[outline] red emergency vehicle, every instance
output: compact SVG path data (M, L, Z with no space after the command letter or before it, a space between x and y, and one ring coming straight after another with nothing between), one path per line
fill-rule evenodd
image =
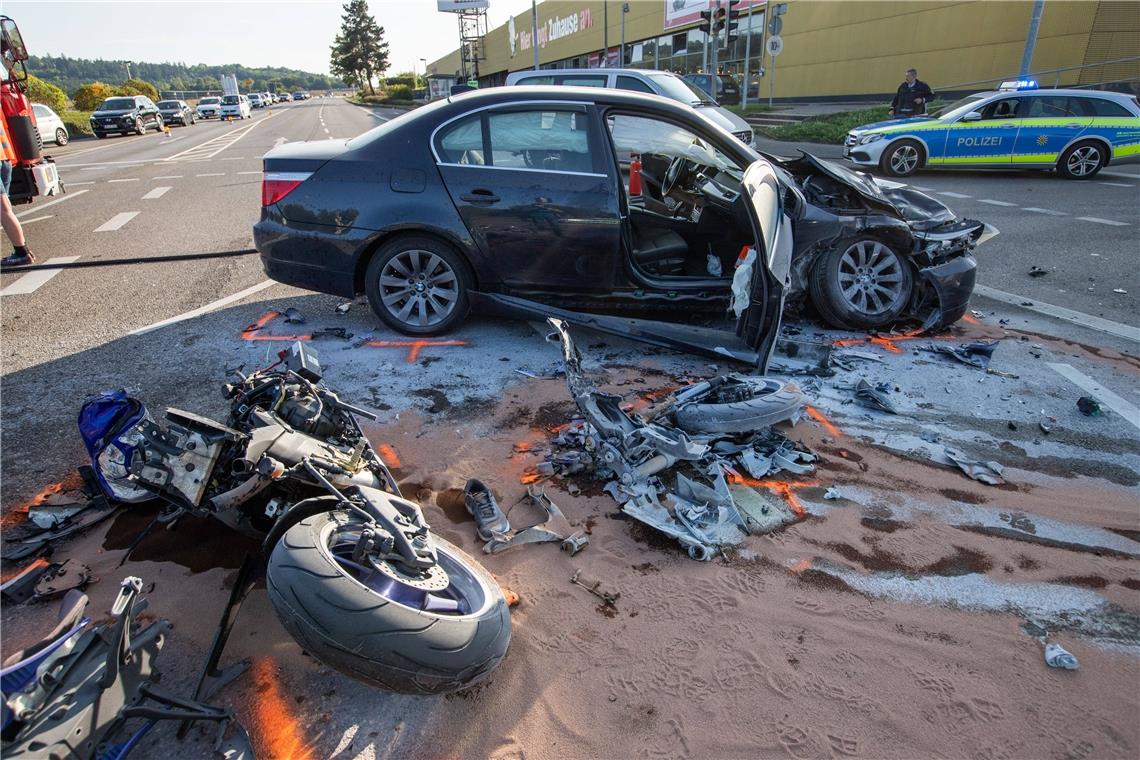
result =
M11 146L13 172L9 196L12 204L30 203L37 196L59 195L65 191L54 162L42 154L42 146L31 105L25 93L27 76L25 65L28 55L17 26L8 16L0 16L0 55L3 59L3 68L0 72L0 105L6 134Z

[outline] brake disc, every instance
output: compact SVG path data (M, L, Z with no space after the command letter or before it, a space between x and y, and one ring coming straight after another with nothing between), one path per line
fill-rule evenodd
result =
M371 559L370 563L379 572L402 584L429 592L436 592L445 590L450 584L450 579L446 572L438 563L421 573L411 574L404 571L398 564L382 559Z

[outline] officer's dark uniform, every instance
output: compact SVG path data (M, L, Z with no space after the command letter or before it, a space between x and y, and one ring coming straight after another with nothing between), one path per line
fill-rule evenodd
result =
M891 104L895 116L902 117L926 114L926 104L933 96L933 92L926 83L916 79L912 86L905 81L900 85ZM922 99L923 103L916 103L915 99Z

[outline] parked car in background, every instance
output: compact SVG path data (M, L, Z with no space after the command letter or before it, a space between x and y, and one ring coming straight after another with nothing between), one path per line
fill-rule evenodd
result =
M309 93L302 91L298 91L293 93L293 100L306 100L310 97Z
M731 75L695 74L689 74L682 77L685 81L697 87L721 105L738 105L741 101L741 92L739 83Z
M857 165L875 167L889 176L908 176L923 168L965 168L1054 169L1065 179L1089 180L1110 163L1125 163L1140 160L1140 105L1135 96L1120 93L1072 89L1040 90L1032 80L1006 82L997 90L967 96L929 116L891 120L864 125L850 131L845 139L844 156Z
M739 116L721 107L703 91L671 72L645 69L561 69L557 70L527 70L508 74L505 85L552 85L589 86L628 90L667 97L693 107L748 145L753 145L755 135L750 125Z
M196 123L196 113L185 101L179 100L161 100L157 105L161 115L165 124L178 124L182 126L188 126Z
M97 138L103 138L112 133L127 134L131 132L141 135L151 126L160 133L163 129L163 120L157 106L148 96L138 96L116 96L104 100L91 115L90 122L93 132Z
M200 99L197 104L196 111L199 118L207 119L217 117L220 115L222 97L209 96Z
M279 95L281 101L285 102L289 102L293 100L292 96L286 92Z
M253 93L247 96L250 107L255 109L264 107L264 104L261 93Z
M243 94L239 95L227 95L222 97L222 102L220 112L221 118L236 118L245 119L251 117L251 109L249 97Z
M32 107L35 118L36 126L40 136L41 143L46 144L53 141L60 146L66 145L69 140L69 133L60 117L48 106L41 104L33 103Z
M733 302L747 346L762 360L775 338L786 297L809 298L828 322L847 327L883 327L901 319L918 319L930 329L959 320L969 304L977 264L971 253L986 231L983 223L959 218L935 199L902 185L885 189L869 177L806 156L790 161L760 155L694 108L664 98L612 89L571 87L502 87L435 102L350 140L282 144L264 155L263 209L253 235L267 275L280 282L348 298L364 291L378 317L395 330L420 336L446 332L461 322L469 306L531 318L546 314L601 327L611 314L670 314L681 321L720 314ZM747 295L732 296L733 272L746 249L757 251ZM619 156L635 151L642 157L641 191L632 193ZM381 166L390 182L374 181Z

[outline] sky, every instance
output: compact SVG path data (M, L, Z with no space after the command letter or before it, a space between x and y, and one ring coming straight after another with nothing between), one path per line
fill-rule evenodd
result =
M145 0L137 1L97 0L0 0L0 11L16 21L31 54L142 61L218 64L237 63L249 66L281 66L317 73L328 73L329 49L340 26L341 0ZM452 14L438 13L435 0L369 0L370 11L383 28L389 45L389 73L425 69L421 58L433 61L458 47L458 23ZM490 0L489 29L505 23L508 17L530 9L531 0Z

